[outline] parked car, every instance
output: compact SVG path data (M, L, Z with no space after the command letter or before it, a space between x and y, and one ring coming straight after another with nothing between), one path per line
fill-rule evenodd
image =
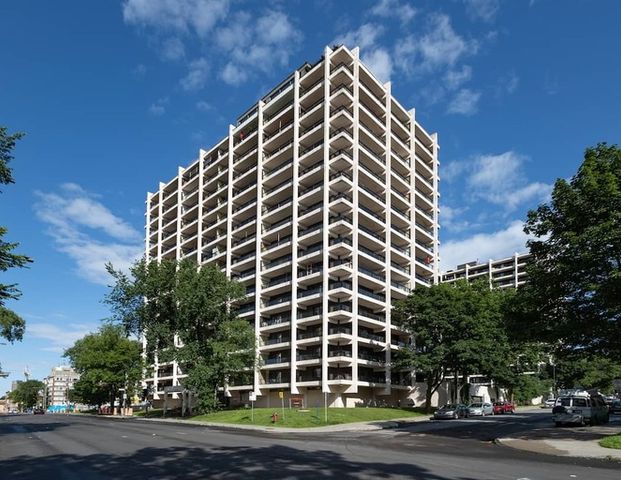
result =
M550 398L546 400L545 400L541 407L542 408L552 408L555 406L556 400L555 398Z
M592 425L609 422L609 409L601 395L597 394L591 394L585 391L576 391L572 393L558 398L556 405L553 409L553 418L556 426L566 425L564 424Z
M508 413L512 414L515 413L515 406L510 402L502 401L504 402L496 402L493 404L494 414L503 414Z
M621 400L619 399L615 399L609 409L609 413L616 414L621 414Z
M447 404L437 410L434 414L434 419L454 419L463 418L468 415L468 407L463 404Z
M494 415L494 410L492 403L483 402L483 403L479 402L477 403L473 403L468 406L468 416L479 416Z
M36 408L33 410L33 414L36 415L41 415L45 414L45 410L42 408Z

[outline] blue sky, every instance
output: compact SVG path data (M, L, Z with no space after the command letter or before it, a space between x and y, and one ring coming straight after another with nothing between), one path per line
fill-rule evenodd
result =
M392 91L406 108L416 107L417 118L429 132L438 132L441 146L441 250L443 270L463 261L497 257L525 249L521 224L528 210L547 198L556 177L570 178L582 159L584 148L599 141L618 143L621 130L621 68L617 19L621 14L621 3L611 0L594 2L571 0L328 1L154 0L51 1L0 2L0 124L28 134L18 147L14 167L17 184L5 187L0 198L1 224L9 227L9 239L21 242L20 250L36 260L30 269L3 273L3 283L19 281L24 297L9 305L28 321L27 335L22 343L0 346L0 363L13 375L0 383L0 393L7 390L11 379L20 378L26 364L39 379L61 360L61 351L100 323L109 314L102 302L108 280L102 267L107 259L122 267L142 251L145 193L176 174L176 167L195 160L199 147L207 147L226 134L228 124L297 66L321 57L324 46L338 42L361 47L361 56L380 79L392 81Z

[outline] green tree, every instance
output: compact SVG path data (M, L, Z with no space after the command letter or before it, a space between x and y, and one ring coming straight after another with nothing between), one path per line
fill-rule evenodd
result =
M553 374L555 378L557 388L564 389L582 388L587 389L596 389L608 393L613 391L613 381L617 378L621 378L621 364L619 361L596 355L589 355L582 352L570 351L566 350L557 353L555 357L555 366Z
M569 182L563 179L556 180L551 201L528 213L525 232L535 237L529 244L532 261L528 269L529 283L520 290L517 304L521 306L523 321L531 338L561 344L567 348L615 359L621 355L621 149L602 143L586 150L583 163Z
M29 380L18 383L14 391L9 393L9 398L20 405L20 409L31 408L37 405L40 393L44 388L43 382L36 380Z
M183 384L198 394L198 410L209 411L217 408L217 393L231 377L253 367L255 359L255 333L249 322L239 319L231 303L244 298L243 285L229 279L216 266L206 265L198 269L196 264L188 260L178 261L147 262L142 260L133 265L129 276L109 266L108 270L114 277L115 283L105 300L110 306L114 320L124 326L127 332L145 336L147 345L146 352L147 359L152 362L156 359L161 363L175 360L181 364L188 375ZM172 343L176 335L180 342Z
M393 314L394 320L410 332L414 341L411 347L400 350L395 362L396 369L411 368L425 376L427 386L425 398L426 410L430 408L432 396L449 375L453 377L455 387L453 392L456 397L466 384L466 379L469 374L480 374L493 377L501 366L506 365L510 350L503 324L503 306L511 292L504 290L491 290L486 282L474 282L470 284L463 280L452 284L440 284L425 288L415 289L407 299L397 303Z
M121 389L125 389L129 395L133 394L142 372L141 344L137 341L128 339L122 327L113 325L103 325L97 333L90 334L75 342L73 346L64 352L64 356L69 358L71 364L80 375L80 380L76 383L77 391L85 395L83 399L89 403L102 404L100 397L105 393L113 410L115 401Z
M21 294L16 284L6 284L0 283L0 336L11 342L22 339L25 328L25 322L16 314L5 307L6 300L17 299ZM14 158L12 153L18 140L23 137L23 133L8 134L7 128L0 126L0 184L5 184L15 183L9 164ZM12 268L24 267L32 261L29 257L13 253L18 243L11 243L3 240L8 230L0 225L0 271L4 272Z
M73 388L68 392L69 401L77 403L82 403L88 405L95 405L99 409L100 406L110 400L110 393L106 384L102 383L94 383L92 376L89 375L79 379L74 383Z

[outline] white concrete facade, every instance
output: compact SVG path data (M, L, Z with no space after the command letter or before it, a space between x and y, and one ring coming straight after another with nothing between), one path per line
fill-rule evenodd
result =
M413 394L414 383L409 372L393 372L389 367L392 353L408 342L408 334L390 321L392 303L407 296L411 289L432 284L438 278L438 136L428 134L416 120L414 110L405 110L391 94L391 84L380 84L358 58L358 49L326 48L322 59L313 65L304 64L229 127L228 135L209 150L201 150L198 159L167 183L160 183L159 190L146 196L146 255L149 260L192 258L199 264L213 263L246 287L247 299L239 304L239 315L254 325L259 346L260 364L255 372L231 379L227 389L237 401L245 401L254 390L258 405L279 405L278 392L302 398L307 405L322 403L327 392L330 405L353 406L360 403L393 404ZM184 374L177 365L159 365L144 384L153 385L157 396L167 386L178 385Z

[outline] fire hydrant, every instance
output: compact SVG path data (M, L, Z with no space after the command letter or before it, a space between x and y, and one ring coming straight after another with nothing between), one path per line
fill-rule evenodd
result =
M274 412L271 417L271 421L272 423L276 423L278 420L278 413L276 412Z

